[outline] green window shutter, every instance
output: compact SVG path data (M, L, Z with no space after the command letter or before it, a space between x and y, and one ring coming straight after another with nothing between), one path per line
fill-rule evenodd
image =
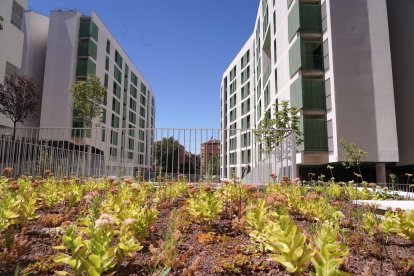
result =
M291 10L288 17L288 36L290 42L294 36L299 30L301 22L300 21L300 5L297 0Z
M326 118L303 118L304 126L304 135L305 151L328 151L327 139L327 135Z
M91 22L91 27L90 34L91 32L91 37L95 39L94 40L98 42L98 34L99 30L96 24L92 21Z
M95 75L96 73L96 64L92 61L88 59L88 71L87 69L88 75Z
M300 32L307 33L322 33L322 26L321 9L321 5L319 4L301 4L300 9Z
M294 44L293 44L289 50L289 68L291 78L302 66L301 53L301 40L299 39L297 39Z
M87 75L87 71L88 61L87 59L78 59L77 66L77 71L76 75L79 76L85 76Z
M95 61L97 57L97 45L91 40L89 40L88 47L88 55L92 57Z
M292 106L297 108L298 109L302 109L303 107L303 99L302 80L302 76L299 76L291 85L290 89L291 103Z
M97 43L98 41L98 34L99 30L97 26L94 22L89 19L85 20L82 19L80 22L79 36L82 37L92 37Z
M326 99L325 92L325 84L323 79L303 79L303 107L304 109L313 110L324 110L326 109L325 100Z

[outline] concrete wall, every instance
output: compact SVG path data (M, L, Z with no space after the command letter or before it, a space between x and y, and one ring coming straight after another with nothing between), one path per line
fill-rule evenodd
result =
M72 127L72 100L69 92L69 88L75 80L77 60L78 37L79 27L79 20L82 15L78 12L68 12L52 11L50 15L50 24L49 28L45 68L40 126L45 128L52 127Z
M46 53L48 35L49 25L49 18L35 12L31 11L25 13L25 23L23 28L25 35L22 62L22 66L20 73L28 76L34 80L36 87L36 91L39 98L39 105L32 119L25 121L22 126L27 127L40 127L40 116L42 100L43 87Z
M414 45L414 31L412 18L414 9L414 1L410 0L387 0L388 12L388 16L390 35L392 60L392 64L394 79L394 88L397 116L397 128L399 148L399 165L414 165L414 129L411 121L414 117L414 110L413 106L414 100L413 75L412 64L414 64L414 57L413 53Z
M396 132L395 113L393 91L390 48L388 36L386 2L385 0L350 0L346 1L336 0L330 0L330 5L328 13L330 17L332 51L331 55L333 67L332 72L335 80L333 89L336 115L336 137L345 139L353 142L368 153L367 161L380 162L393 162L398 161L398 148Z
M24 36L23 31L11 23L13 0L0 0L0 15L4 18L3 25L3 29L0 33L0 81L2 84L5 76L6 63L7 62L18 68L21 67L23 47ZM13 126L11 120L0 114L0 125L9 127ZM27 8L27 0L16 0L17 3L22 6L25 11Z

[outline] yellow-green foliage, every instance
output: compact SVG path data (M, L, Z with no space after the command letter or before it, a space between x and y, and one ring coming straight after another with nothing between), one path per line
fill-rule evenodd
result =
M282 215L277 222L270 222L268 231L269 235L267 239L267 247L271 250L270 259L283 265L288 272L300 275L307 267L308 262L314 256L315 252L307 242L306 237L290 218L286 215Z
M335 223L341 220L344 216L342 212L328 203L324 199L316 200L309 199L305 199L298 203L298 208L300 213L304 215L306 218L314 220L319 220L323 221L328 220Z
M256 243L260 252L264 253L271 249L267 245L268 238L269 232L270 221L275 219L279 216L277 213L269 211L269 207L264 199L259 199L257 204L251 204L248 209L246 213L245 219L248 226L247 227L250 231L249 235L254 243Z
M348 255L349 251L348 246L341 244L337 241L339 233L339 227L337 223L334 227L329 221L325 221L319 233L314 239L317 249L315 254L311 260L314 267L315 267L316 273L311 273L311 275L326 276L324 275L335 276L348 275L348 274L339 270L340 265L344 262L345 257Z
M222 211L222 201L217 195L206 191L201 188L199 192L191 196L188 200L189 205L188 208L189 214L201 222L201 221L210 222L218 217Z
M380 223L379 228L381 231L387 234L395 234L405 239L407 239L414 243L414 211L410 211L406 212L402 212L398 213L386 212L384 220Z

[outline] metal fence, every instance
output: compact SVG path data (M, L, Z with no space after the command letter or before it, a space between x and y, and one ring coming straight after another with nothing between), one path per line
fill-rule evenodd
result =
M125 176L133 177L140 175L144 180L155 181L161 179L176 179L183 177L192 182L202 181L217 182L237 176L243 178L245 183L262 183L269 180L270 174L275 172L282 176L295 176L295 148L292 143L294 139L290 130L268 130L264 133L253 129L174 129L160 128L148 129L96 127L92 128L17 128L14 136L12 128L0 128L0 170L11 166L15 177L23 174L42 175L49 169L57 176L88 176L95 177L114 176L118 177ZM272 140L278 136L278 142Z

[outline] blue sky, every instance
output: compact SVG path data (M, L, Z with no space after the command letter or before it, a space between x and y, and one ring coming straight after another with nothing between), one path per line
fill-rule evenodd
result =
M156 98L156 127L183 128L220 128L220 85L223 72L244 44L253 31L259 0L71 0L29 0L29 9L48 15L50 10L57 9L76 9L83 13L96 12L124 49L152 87Z

